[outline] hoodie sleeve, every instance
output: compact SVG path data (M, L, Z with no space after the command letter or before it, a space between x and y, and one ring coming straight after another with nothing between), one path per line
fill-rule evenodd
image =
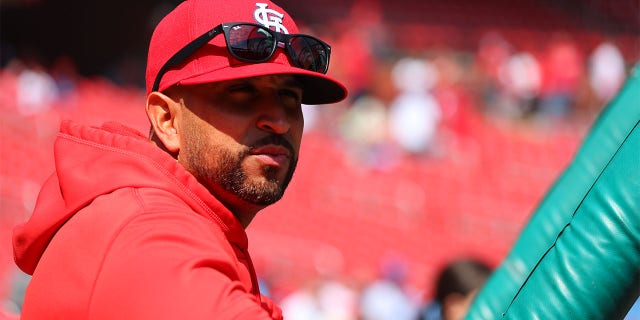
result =
M280 309L258 293L251 283L252 268L238 258L238 249L233 247L215 224L194 214L176 213L148 213L138 217L126 224L114 238L95 283L89 309L89 319L282 319Z

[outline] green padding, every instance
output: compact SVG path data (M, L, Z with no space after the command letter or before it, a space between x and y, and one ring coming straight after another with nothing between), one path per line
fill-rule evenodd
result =
M556 241L535 268L506 312L506 317L514 319L619 319L623 318L640 292L640 128L636 128L631 134L606 168L566 226L560 233Z
M543 199L507 257L480 292L467 315L467 319L495 319L501 317L519 319L614 319L626 313L639 293L640 257L640 144L638 124L640 119L640 63L634 70L621 92L602 112L572 162Z

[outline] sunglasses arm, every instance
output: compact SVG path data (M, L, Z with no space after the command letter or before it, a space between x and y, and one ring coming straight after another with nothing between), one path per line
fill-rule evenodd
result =
M212 39L217 35L222 32L222 28L219 26L205 33L192 41L176 53L162 66L158 72L151 91L158 91L160 82L163 75L167 70L179 63L186 60L187 58Z

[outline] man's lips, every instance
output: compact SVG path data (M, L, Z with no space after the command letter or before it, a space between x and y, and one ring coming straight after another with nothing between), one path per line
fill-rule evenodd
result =
M250 152L251 155L255 156L267 165L274 166L281 166L287 163L291 157L291 152L286 148L282 146L276 145L268 145L252 149Z

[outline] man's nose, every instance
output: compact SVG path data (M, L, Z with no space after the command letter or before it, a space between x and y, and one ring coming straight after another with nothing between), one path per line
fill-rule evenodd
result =
M268 98L261 103L260 109L260 114L257 121L257 127L263 130L278 134L283 134L288 132L291 127L291 120L285 106L279 96L275 95Z

